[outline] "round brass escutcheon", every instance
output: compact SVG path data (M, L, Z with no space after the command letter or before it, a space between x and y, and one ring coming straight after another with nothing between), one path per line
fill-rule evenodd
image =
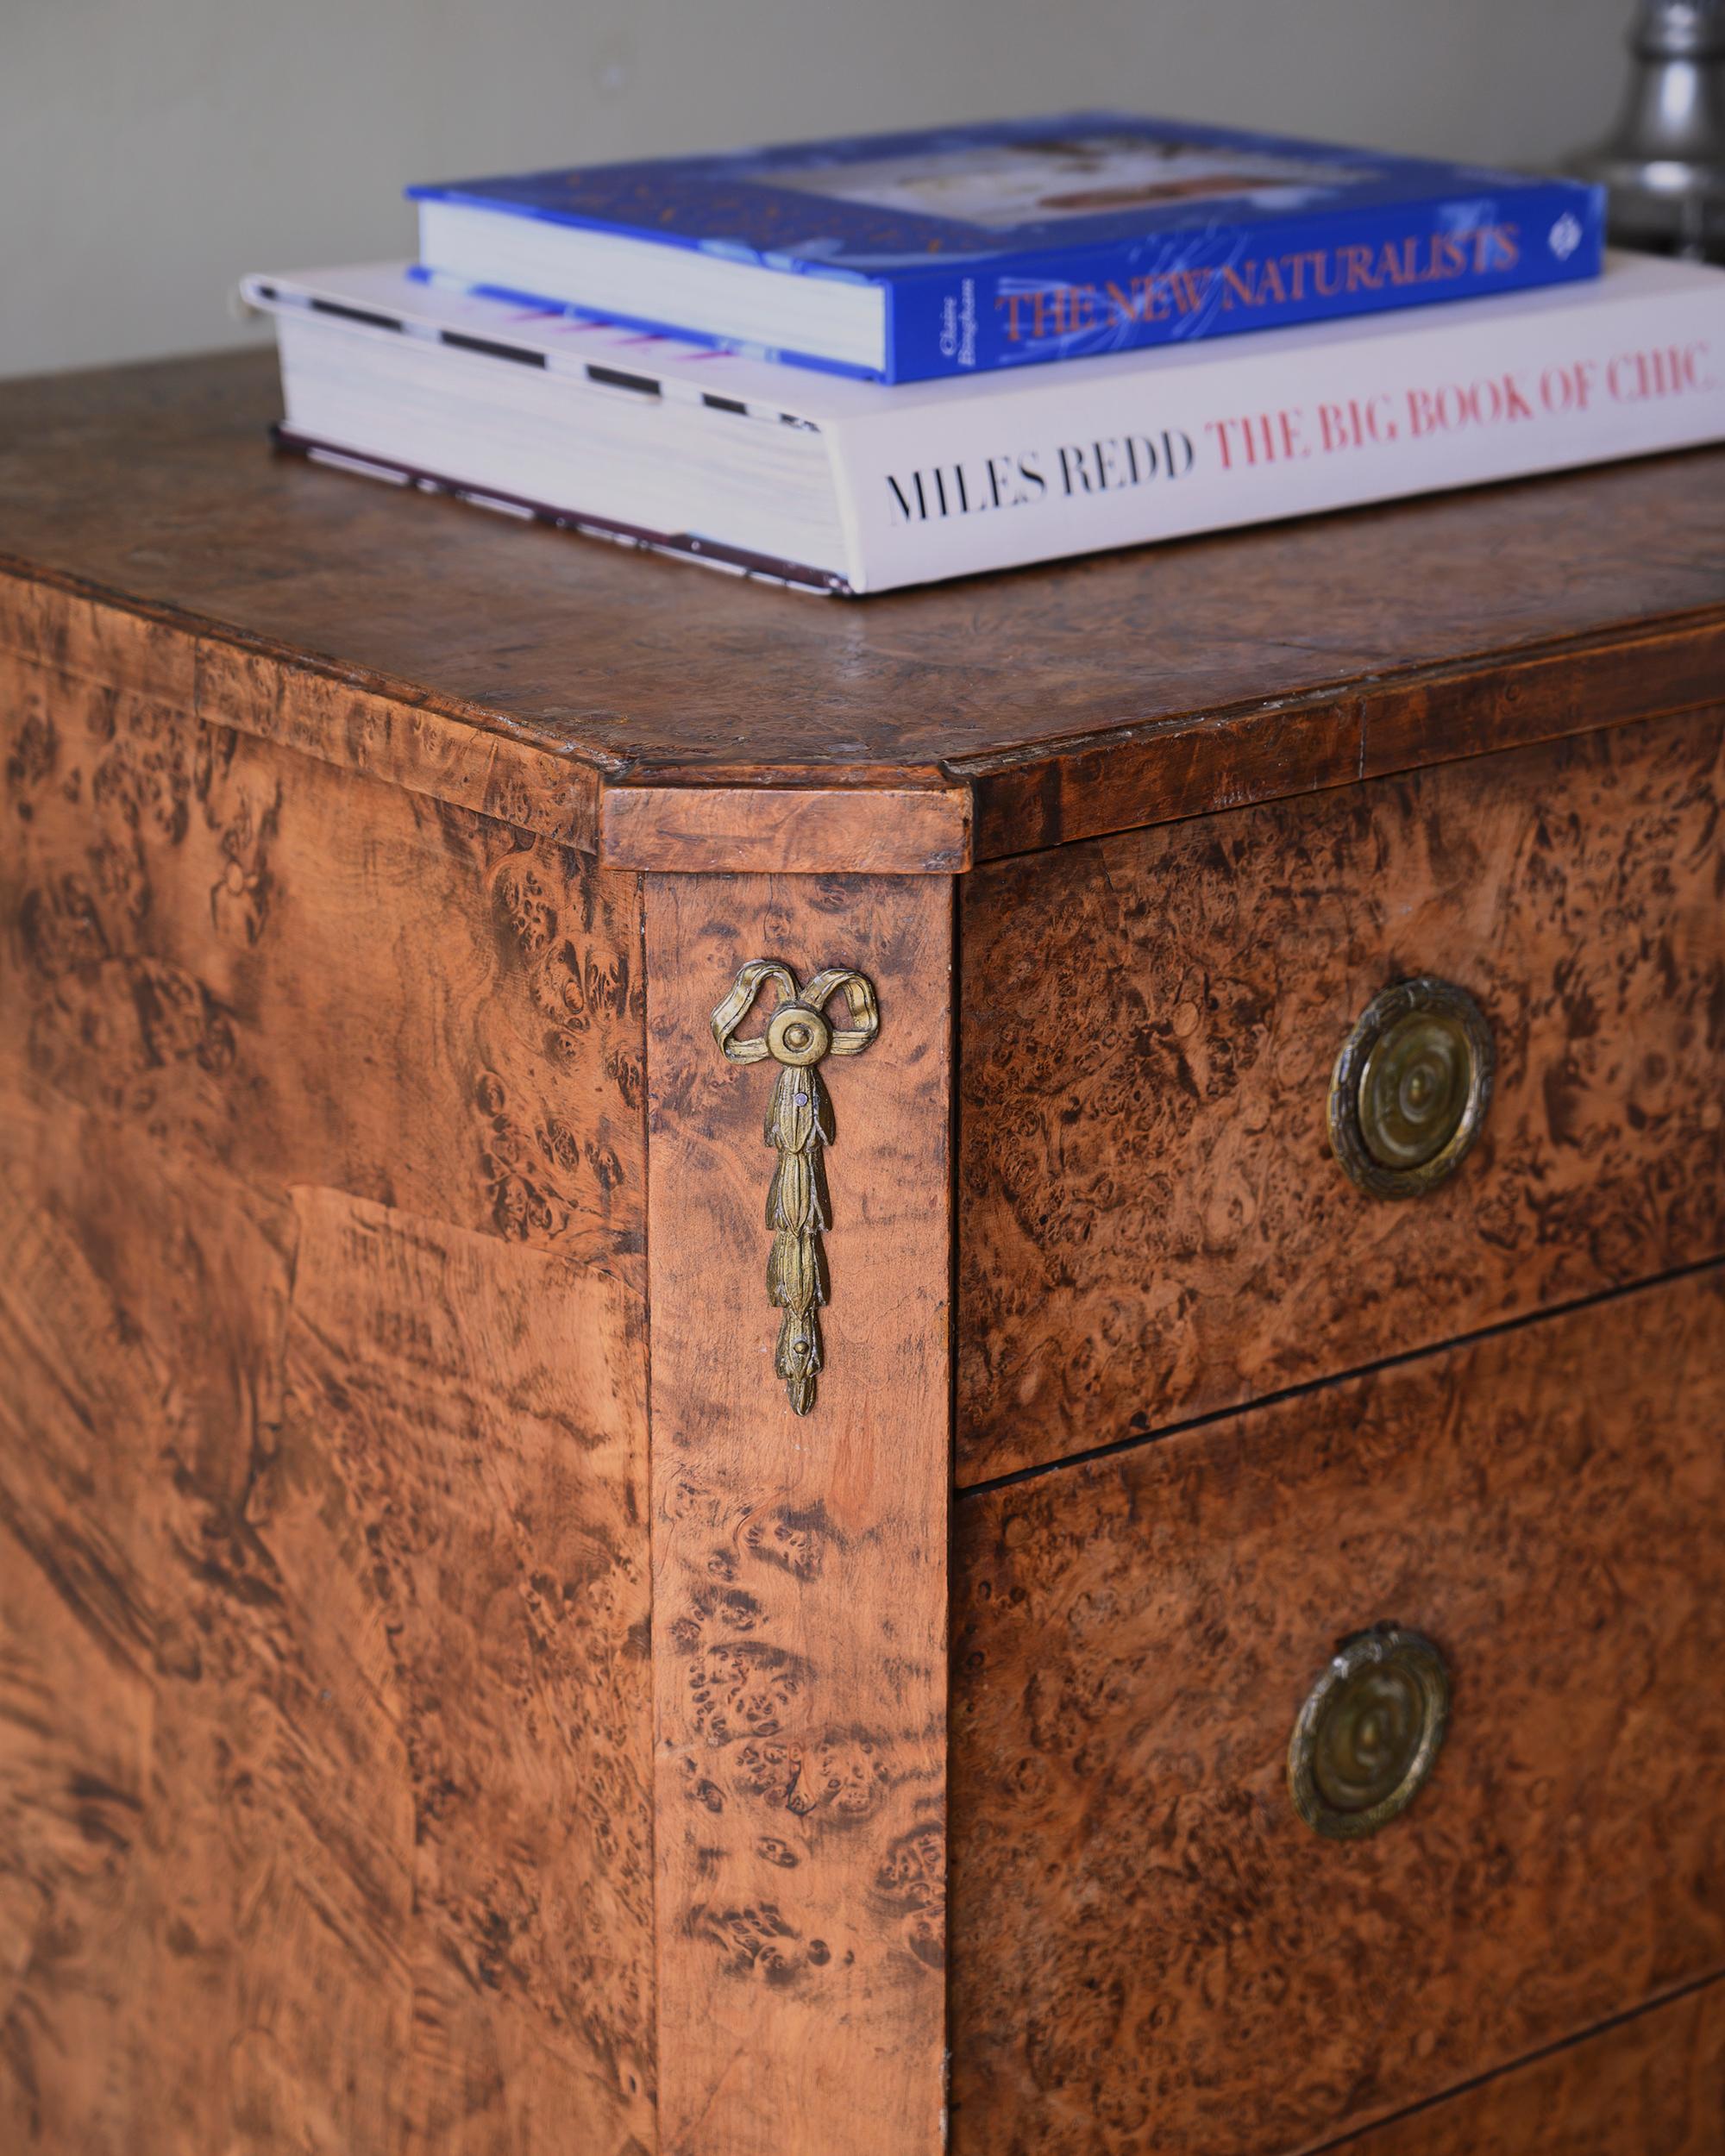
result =
M775 1010L767 1027L766 1038L771 1056L782 1064L795 1068L807 1068L819 1062L831 1047L831 1031L824 1016L808 1006L787 1001Z
M1291 1796L1300 1816L1316 1832L1331 1839L1352 1839L1373 1833L1408 1806L1431 1773L1446 1731L1449 1703L1448 1676L1437 1648L1420 1633L1384 1624L1343 1641L1301 1710L1289 1743L1288 1772Z
M1490 1100L1494 1060L1490 1029L1474 999L1455 985L1427 976L1397 984L1375 998L1344 1043L1333 1076L1328 1107L1332 1149L1350 1178L1370 1194L1391 1199L1417 1195L1435 1187L1456 1169L1477 1138Z

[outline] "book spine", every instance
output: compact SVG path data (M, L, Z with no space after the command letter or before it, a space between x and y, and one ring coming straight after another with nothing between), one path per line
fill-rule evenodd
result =
M959 385L921 397L902 412L846 418L825 429L848 541L851 587L874 591L1681 447L1725 437L1725 277L1719 288L1610 305L1558 292L1516 309L1442 308L1400 323L1351 324L1324 336L1243 339L1137 368L1039 369L1013 392L969 399Z
M1600 273L1603 244L1603 192L1577 182L1552 181L1498 193L1361 212L1333 211L1306 219L1218 223L1177 238L1076 252L1051 267L1047 256L997 258L918 271L889 282L887 379L901 382L1081 357L1590 279Z

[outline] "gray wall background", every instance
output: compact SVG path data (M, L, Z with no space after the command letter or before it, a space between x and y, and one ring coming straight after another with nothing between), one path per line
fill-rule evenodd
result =
M1604 129L1619 96L1628 0L0 0L0 375L197 350L258 339L258 324L234 318L229 297L238 274L410 253L413 224L399 193L407 180L1104 103L1458 157L1538 166Z

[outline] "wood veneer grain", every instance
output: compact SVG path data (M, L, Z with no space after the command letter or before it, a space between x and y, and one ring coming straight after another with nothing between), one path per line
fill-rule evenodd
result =
M26 1092L132 1117L251 1179L320 1184L605 1264L644 1288L644 1100L637 882L599 870L590 856L502 821L354 776L205 719L152 689L169 636L138 623L139 689L0 651L0 714L6 799L0 902L10 927L12 1021L0 1035L0 1064Z
M953 874L970 867L970 805L969 791L962 787L663 787L618 784L607 787L602 798L600 844L605 861L613 867L681 873L775 872Z
M0 662L0 2146L85 2156L237 2147L436 2156L543 2147L574 2134L599 2156L638 2156L655 2144L644 1258L644 1108L636 885L529 832L367 781L191 716L178 637L114 616L107 679L62 645Z
M1335 2156L1716 2156L1725 2142L1725 1988L1716 1984L1632 2017L1609 2030L1495 2077L1478 2089L1332 2146Z
M1725 1248L1725 940L1719 906L1725 724L1718 709L986 867L962 884L961 1239L957 1461L964 1484L1062 1457L1713 1255ZM1389 1203L1357 1191L1330 1155L1325 1108L1333 1056L1371 996L1396 979L1432 973L1462 985L1483 1006L1497 1047L1496 1094L1479 1145L1452 1181L1419 1200Z
M464 710L443 708L405 684L358 686L336 670L295 664L289 655L244 648L210 637L196 638L196 709L200 718L335 761L342 767L592 854L597 850L600 788L598 771L579 758L549 756Z
M442 2153L547 2147L575 2127L605 2156L652 2147L652 1990L642 1320L630 1290L599 1269L317 1188L273 1197L146 1138L136 1124L7 1099L0 1291L0 1839L8 1852L0 1911L0 2140L8 2149L111 2156L176 2146Z
M1714 1269L1074 1467L962 1500L957 1505L952 1744L954 2147L960 2156L1279 2156L1415 2103L1725 1965L1725 1820L1716 1797L1725 1757L1725 1612L1716 1589L1725 1558L1725 1278ZM1339 1638L1383 1620L1412 1626L1439 1644L1454 1683L1449 1737L1429 1785L1402 1816L1367 1841L1324 1841L1298 1820L1286 1790L1285 1750L1298 1708Z
M658 1814L659 1977L663 2156L938 2156L944 2099L950 1189L947 1154L950 1044L951 891L944 879L649 878L652 1468ZM864 968L879 994L880 1032L861 1056L824 1062L837 1131L829 1152L831 1301L820 1314L826 1359L811 1413L795 1416L772 1366L780 1313L767 1303L765 1199L773 1157L761 1134L775 1066L723 1060L708 1022L744 962L764 956L787 962L802 982L828 964Z

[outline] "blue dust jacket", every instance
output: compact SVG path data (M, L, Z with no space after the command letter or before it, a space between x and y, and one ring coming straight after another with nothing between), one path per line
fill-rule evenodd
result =
M882 370L837 367L894 382L1055 360L1591 278L1603 266L1603 191L1585 185L1227 129L1095 112L416 186L407 193L693 250L803 277L869 281L886 290L888 360ZM668 315L634 325L802 365L834 366L809 354L737 344Z

